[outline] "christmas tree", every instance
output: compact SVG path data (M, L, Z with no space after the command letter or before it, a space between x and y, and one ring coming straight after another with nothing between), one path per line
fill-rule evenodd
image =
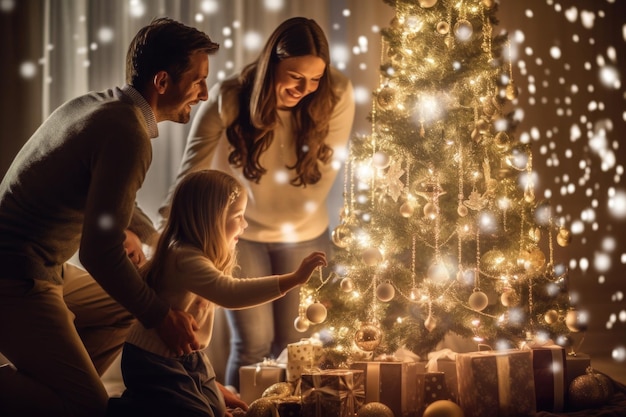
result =
M581 329L574 310L568 305L567 267L555 262L555 250L568 244L571 236L562 219L555 218L549 201L537 200L533 183L532 149L515 138L515 103L517 94L507 33L494 34L498 4L493 0L383 0L395 9L395 17L382 32L380 83L373 95L370 134L353 138L345 170L344 207L332 236L337 249L332 258L333 273L315 279L301 292L302 302L296 328L307 329L310 323L323 335L328 355L336 365L354 358L392 354L402 347L422 357L433 350L450 332L496 349L513 348L530 339L551 339L562 345L572 344L568 331Z

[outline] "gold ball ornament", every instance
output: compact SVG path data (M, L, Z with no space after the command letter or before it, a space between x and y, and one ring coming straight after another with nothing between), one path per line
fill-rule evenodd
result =
M290 396L294 393L294 388L291 383L287 382L279 382L274 384L273 384L265 390L262 394L262 398L274 397L278 397L280 398Z
M450 35L447 35L444 39L444 43L448 49L452 49L454 46L454 37Z
M402 217L407 218L411 217L413 215L414 211L415 208L413 203L406 201L408 202L405 202L401 205L399 210Z
M382 403L378 402L369 402L360 407L356 414L357 417L394 417L393 411L386 405Z
M557 322L559 316L557 311L553 309L549 309L544 315L544 319L547 324L553 324Z
M519 94L518 89L515 82L512 80L510 80L506 87L505 91L505 95L507 99L511 100L511 101L516 99L517 98Z
M476 311L482 311L487 307L488 303L488 296L484 292L480 291L474 291L469 298L468 303L471 308Z
M538 248L534 248L526 254L526 262L524 263L524 267L527 271L532 273L540 271L546 264L546 257L542 250Z
M558 244L562 247L566 247L570 244L572 239L570 230L561 227L557 235L556 239Z
M331 237L333 242L337 247L342 248L346 248L350 243L352 239L352 234L350 229L347 225L341 224L332 231Z
M565 320L566 327L571 331L574 332L586 331L588 327L588 323L586 314L582 313L574 308L570 308L567 312Z
M323 322L327 316L327 311L324 305L318 302L315 302L307 307L306 314L306 318L312 323L318 324Z
M495 145L502 149L508 147L510 143L510 139L509 135L505 132L501 131L497 133L496 134L494 138Z
M391 108L394 102L395 96L394 90L390 86L385 86L376 94L376 101L380 108L387 110Z
M273 400L270 398L259 398L250 403L247 410L246 417L273 417L274 413L275 406Z
M450 27L449 23L444 21L442 21L437 24L436 29L439 34L445 35L449 33Z
M568 407L573 410L594 409L603 405L609 400L609 393L606 387L607 383L610 384L610 381L604 382L597 376L601 374L591 372L577 377L571 382L568 391Z
M493 7L494 3L495 4L494 0L482 0L482 3L484 7L489 8Z
M505 291L501 294L500 300L502 305L506 307L514 307L518 305L519 305L520 299L519 294L515 291L510 289Z
M472 37L473 31L473 25L469 21L465 19L460 19L454 26L454 33L457 39L462 42L467 41Z
M424 214L427 218L434 219L437 217L438 212L437 208L434 204L429 202L425 204L423 210Z
M351 278L347 277L341 280L340 284L340 288L342 292L348 293L354 290L354 282Z
M468 209L465 205L461 204L459 204L457 208L457 214L462 217L466 217L469 212Z
M364 251L362 255L362 259L365 264L369 266L374 266L380 263L383 259L382 254L379 249L374 247L370 247Z
M454 402L449 400L437 400L427 406L423 413L422 417L464 417L464 413L460 406Z
M310 321L305 317L300 317L299 315L294 321L294 327L297 331L301 333L305 332L309 329L310 325Z
M370 352L376 349L382 340L383 333L381 329L376 325L372 323L364 323L360 328L355 334L355 343L362 351Z
M388 282L385 282L378 285L376 289L376 296L380 301L385 302L391 301L395 295L395 289L392 284Z

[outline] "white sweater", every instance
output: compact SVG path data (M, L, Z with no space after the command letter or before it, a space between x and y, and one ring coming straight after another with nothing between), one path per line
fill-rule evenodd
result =
M202 349L207 347L211 339L216 305L231 309L239 309L258 305L281 297L278 276L241 279L222 274L206 256L197 247L183 247L171 249L167 255L163 279L164 285L158 295L164 301L170 304L171 308L188 312L194 317L198 325L198 329L195 333ZM167 357L174 356L164 344L154 329L147 329L137 321L131 329L126 341L153 353Z
M291 111L279 111L280 122L274 133L274 139L268 150L261 156L260 163L267 171L258 184L247 180L243 175L241 168L236 168L228 163L228 156L231 150L226 134L227 121L232 119L237 105L235 97L225 97L220 94L220 83L213 86L210 91L208 100L200 105L192 123L184 155L176 183L188 173L204 169L217 169L233 175L244 185L249 197L246 216L249 225L241 238L259 242L300 242L313 239L321 235L330 223L326 201L342 163L351 133L355 109L352 84L349 79L335 69L331 69L334 89L340 97L330 120L329 133L324 142L334 150L333 161L319 166L322 177L317 184L297 187L290 184L294 171L286 169L285 165L293 165L295 161L294 140L292 133ZM169 200L159 211L166 218L168 213Z

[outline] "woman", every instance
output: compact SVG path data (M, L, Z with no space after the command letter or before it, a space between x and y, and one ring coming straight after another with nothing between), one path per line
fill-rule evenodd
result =
M243 185L249 197L246 219L250 225L241 237L238 248L239 277L251 277L285 273L294 269L303 255L315 250L329 253L330 247L327 199L341 164L339 158L350 137L354 114L354 102L351 82L337 70L330 67L330 54L327 40L320 26L313 20L295 16L283 22L271 35L258 58L243 69L240 74L214 86L193 121L176 183L191 172L208 168L224 171L236 177ZM231 334L231 349L226 371L225 384L239 389L239 367L261 361L267 357L277 357L287 344L298 340L305 335L297 332L293 323L298 314L299 291L293 291L287 296L268 304L251 309L226 312ZM165 220L169 214L167 203L159 211Z

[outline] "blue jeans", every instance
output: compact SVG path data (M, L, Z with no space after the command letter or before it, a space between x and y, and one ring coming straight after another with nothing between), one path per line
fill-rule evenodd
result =
M309 332L301 333L294 328L294 320L298 317L299 289L295 287L284 296L274 301L250 308L238 310L225 310L231 335L230 352L225 373L225 385L232 385L239 390L239 367L259 362L266 358L276 358L288 344L309 336ZM328 230L319 237L308 241L293 243L270 243L254 242L240 239L237 245L239 269L236 273L238 277L259 277L292 272L298 268L303 258L313 251L324 251L329 258L331 248Z

